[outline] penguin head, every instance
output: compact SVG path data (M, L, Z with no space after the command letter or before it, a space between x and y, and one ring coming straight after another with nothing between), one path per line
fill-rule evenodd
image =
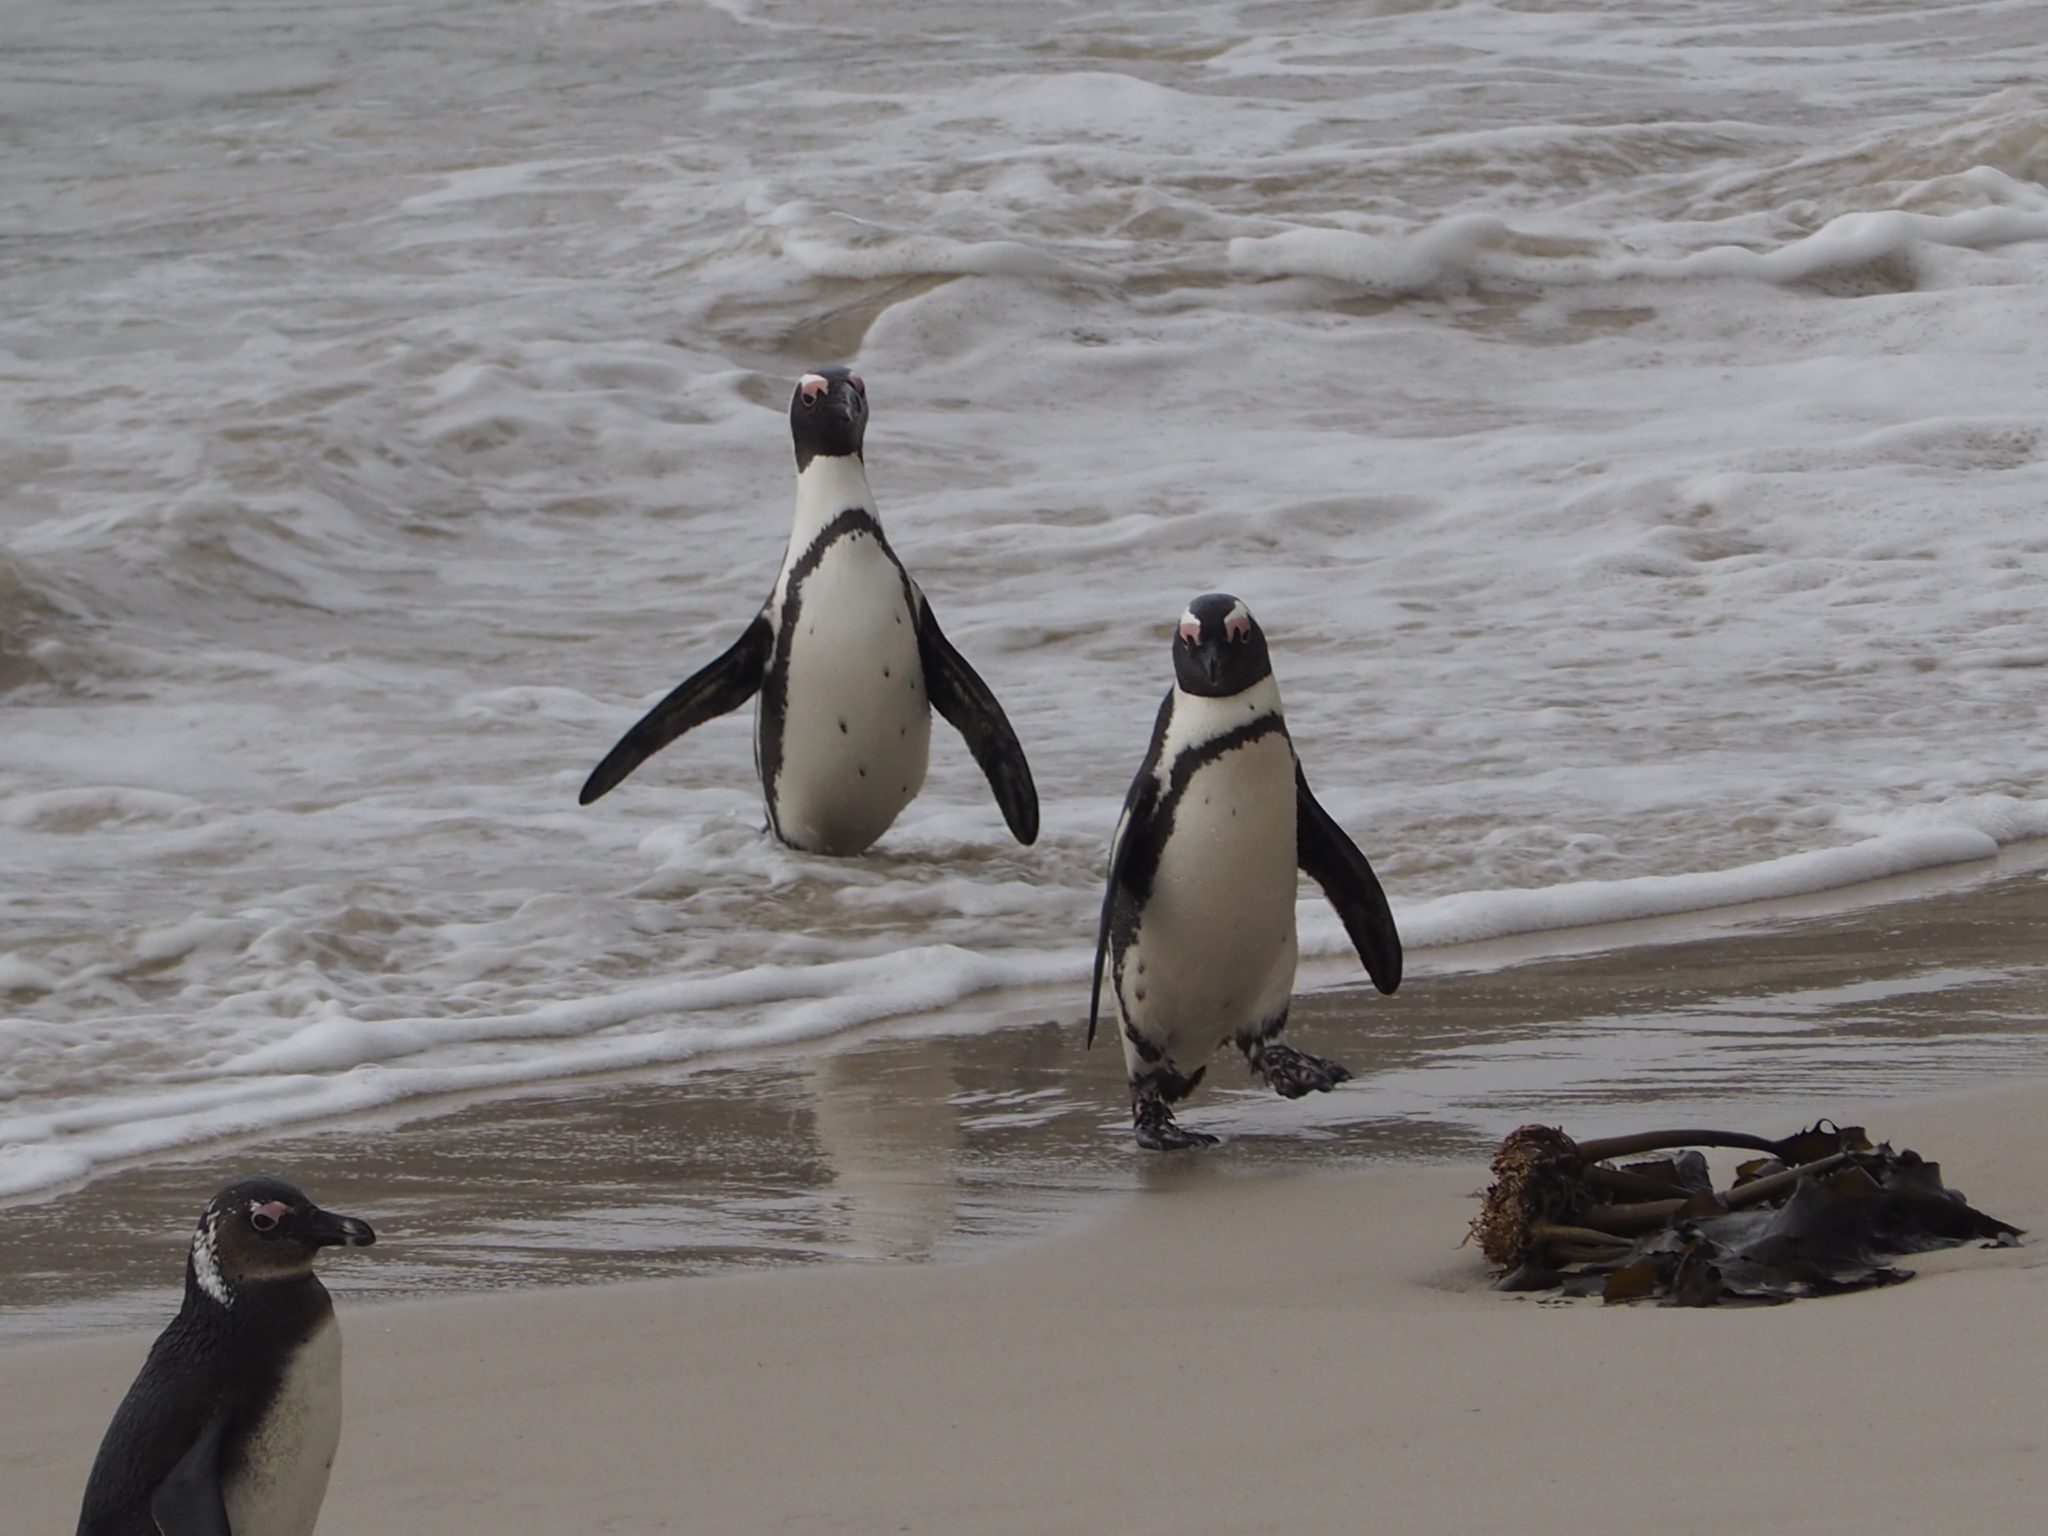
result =
M320 1209L292 1184L271 1176L240 1181L222 1190L205 1206L192 1242L189 1281L218 1303L232 1307L235 1295L247 1287L302 1278L310 1273L316 1253L325 1246L369 1246L376 1238L368 1222Z
M790 419L799 472L816 456L838 457L861 456L868 413L864 382L859 375L844 367L827 367L802 375L791 398Z
M1195 597L1182 617L1174 641L1175 670L1179 688L1187 694L1210 697L1228 697L1244 691L1272 675L1265 635L1242 601L1227 593L1210 593Z

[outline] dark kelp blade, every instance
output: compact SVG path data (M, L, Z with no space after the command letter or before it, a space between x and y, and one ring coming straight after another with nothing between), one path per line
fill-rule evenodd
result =
M1522 1292L1549 1289L1566 1296L1600 1295L1613 1304L1655 1299L1666 1305L1696 1307L1736 1302L1769 1303L1898 1283L1912 1275L1888 1262L1890 1256L1980 1240L2001 1245L2018 1241L2020 1229L1976 1209L1943 1183L1940 1164L1871 1140L1862 1128L1822 1120L1780 1140L1720 1130L1660 1131L1579 1143L1557 1126L1525 1125L1503 1140L1493 1162L1494 1181L1468 1235L1505 1276L1496 1288ZM1740 1161L1730 1187L1717 1190L1701 1147L1736 1148L1770 1154ZM1615 1167L1604 1160L1651 1151L1674 1154Z

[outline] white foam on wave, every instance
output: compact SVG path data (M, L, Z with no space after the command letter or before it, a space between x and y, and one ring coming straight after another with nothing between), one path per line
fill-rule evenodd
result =
M981 955L951 946L918 946L859 961L776 967L641 986L507 1014L362 1019L332 1007L288 1036L220 1062L203 1080L0 1116L0 1198L73 1182L101 1166L220 1137L281 1129L433 1095L509 1088L578 1075L685 1062L716 1053L800 1044L884 1020L930 1015L989 992L1056 985L1083 988L1092 956L1083 949ZM1405 941L1420 948L1714 909L1841 889L1906 873L1997 856L2001 840L2048 837L2048 803L1985 797L1915 827L1731 870L1570 883L1545 889L1462 893L1395 907ZM1349 955L1348 939L1321 899L1308 898L1300 911L1304 955ZM0 990L46 990L50 979L0 954Z
M1538 290L1621 283L1633 280L1668 281L1744 280L1783 284L1813 283L1873 267L1891 257L1908 262L1933 249L1982 250L2048 239L2048 207L1992 206L1944 214L1924 214L1895 209L1841 214L1813 233L1763 251L1729 243L1667 257L1584 249L1579 236L1567 252L1543 248L1560 242L1540 230L1518 230L1504 220L1481 213L1455 216L1406 234L1384 236L1334 229L1299 229L1264 237L1242 237L1229 242L1229 261L1240 271L1266 277L1305 276L1335 279L1392 298L1471 285Z
M1071 272L1068 265L1046 251L1015 240L963 240L899 230L800 204L776 212L769 222L781 231L780 252L812 277L848 279L873 279L920 275L978 275L1028 278L1053 277Z
M1539 890L1471 892L1435 898L1403 910L1401 920L1405 940L1419 946L1458 944L1510 936L1684 914L1842 889L1903 874L1997 857L1999 842L1979 830L1960 826L1891 834L1839 848L1818 849L1732 870L1571 883ZM1319 914L1304 935L1304 952L1329 955L1347 952L1341 927Z
M374 1022L329 1017L286 1040L226 1063L200 1084L94 1097L89 1103L0 1116L0 1197L23 1194L83 1177L106 1164L222 1137L290 1127L432 1095L506 1088L578 1075L686 1061L711 1052L765 1048L824 1038L876 1020L931 1012L987 990L1044 984L1071 968L1064 956L984 956L926 947L879 960L754 973L648 987L498 1018L435 1018ZM546 1040L548 1047L477 1059L449 1047L512 1040ZM734 1007L769 997L787 1004L750 1023L735 1022ZM680 1021L643 1030L616 1027L678 1012ZM412 1060L434 1050L445 1058L426 1065Z

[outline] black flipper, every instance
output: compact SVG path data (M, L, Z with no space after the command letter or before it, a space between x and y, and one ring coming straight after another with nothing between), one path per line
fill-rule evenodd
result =
M1151 824L1159 799L1157 780L1148 762L1133 785L1127 800L1119 835L1115 838L1101 911L1094 961L1087 1043L1091 1047L1096 1034L1104 967L1109 950L1113 913L1117 901L1130 875L1133 850L1150 844L1155 836Z
M1040 826L1038 798L1027 761L1002 708L986 684L944 636L928 602L920 604L918 641L927 694L934 709L961 734L974 758L986 776L1009 829L1021 844L1034 843Z
M1144 888L1134 893L1141 898L1148 892L1158 856L1158 833L1153 824L1161 801L1157 771L1172 713L1173 694L1169 691L1159 707L1147 756L1130 788L1113 841L1095 952L1087 1044L1091 1047L1096 1033L1103 969L1109 948L1115 904L1121 891L1138 876Z
M765 613L757 617L729 650L679 685L626 733L590 775L579 795L579 804L588 805L610 791L646 759L689 730L746 703L761 689L773 649L773 634Z
M1375 987L1384 994L1394 994L1401 981L1403 957L1401 943L1386 897L1365 856L1314 798L1297 761L1297 854L1299 869L1314 879L1339 915Z
M222 1439L229 1416L226 1407L214 1412L192 1445L152 1493L149 1504L150 1515L161 1536L232 1536L219 1477L219 1457Z

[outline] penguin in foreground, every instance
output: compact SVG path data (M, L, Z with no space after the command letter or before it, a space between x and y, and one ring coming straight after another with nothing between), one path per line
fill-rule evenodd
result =
M798 473L794 528L770 599L730 650L676 687L623 737L590 775L578 799L586 806L612 789L647 758L684 733L759 696L754 750L771 829L781 841L803 852L858 855L882 835L924 784L932 707L960 732L988 780L1011 833L1026 846L1037 838L1040 808L1028 764L1000 704L943 634L928 603L883 535L865 473L862 449L869 408L863 379L842 367L802 375L789 407Z
M310 1536L321 1507L341 1428L340 1339L329 1295L311 1268L322 1246L370 1246L375 1234L366 1222L320 1209L288 1182L257 1177L231 1185L207 1203L191 1242L181 1309L157 1340L111 1422L88 1479L77 1536Z
M1339 915L1376 988L1391 995L1401 980L1402 948L1389 905L1366 858L1312 795L1287 732L1264 634L1243 603L1229 594L1197 596L1182 617L1173 644L1176 683L1159 710L1148 754L1131 787L1115 836L1096 946L1088 1041L1097 1031L1105 956L1110 960L1137 1142L1162 1151L1214 1143L1217 1137L1180 1127L1170 1108L1198 1085L1214 1052L1227 1040L1238 1045L1253 1072L1286 1098L1330 1089L1351 1075L1343 1066L1302 1053L1283 1042L1297 963L1295 905L1297 869L1315 879Z

